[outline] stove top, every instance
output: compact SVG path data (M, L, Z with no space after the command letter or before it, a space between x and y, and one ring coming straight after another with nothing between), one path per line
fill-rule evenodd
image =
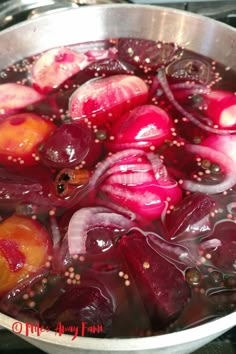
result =
M175 0L102 0L17 0L0 0L0 30L22 21L39 16L46 13L51 13L57 11L62 11L83 6L99 4L118 3L150 4L155 5L175 8L210 17L227 24L236 28L236 0L219 0L191 0L187 1ZM42 354L44 353L10 332L0 328L0 354ZM225 334L192 354L236 354L236 327Z

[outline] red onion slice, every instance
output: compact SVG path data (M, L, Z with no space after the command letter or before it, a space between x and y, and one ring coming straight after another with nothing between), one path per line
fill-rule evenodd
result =
M236 206L236 202L230 202L232 203L228 203L226 207L227 210L229 214L234 214L235 212Z
M117 205L120 211L120 204L125 206L121 212L125 215L131 215L132 220L134 215L136 220L142 220L146 223L147 220L153 220L158 218L162 213L165 207L165 203L166 193L162 188L158 186L153 183L147 183L143 185L139 186L134 186L128 187L117 184L112 184L108 183L101 186L101 191L107 198L103 201L101 200L102 203L107 206L107 199L112 200L113 204L113 208L118 212Z
M202 84L197 84L193 81L186 81L188 82L184 82L172 84L170 86L171 90L191 90L191 93L193 94L202 93L200 94L205 94L210 93L211 90L206 86Z
M222 244L221 240L215 238L210 240L205 241L200 244L200 248L205 251L205 250L209 250L210 249L214 251L219 247L223 245Z
M152 153L148 153L147 155L148 159L150 162L152 166L154 173L156 179L160 179L160 177L163 181L167 180L170 180L168 174L167 170L163 163L163 162L156 154Z
M158 72L157 77L162 88L170 102L176 109L193 123L202 129L209 132L216 134L229 134L236 133L236 130L227 130L215 128L206 125L201 122L190 113L185 110L176 100L171 90L167 80L166 75L164 70L158 70Z
M68 79L82 70L88 65L88 59L86 55L82 53L73 50L67 47L56 47L48 50L40 55L39 57L33 64L31 72L31 80L34 86L38 89L46 93L47 93L60 86L64 82Z
M128 186L135 186L146 183L151 182L149 183L153 182L153 176L147 173L142 171L143 172L124 173L113 175L109 178L109 183L111 184L115 183L116 184L122 184Z
M117 213L107 208L103 207L93 207L89 208L83 208L74 213L69 223L68 230L68 236L69 254L82 254L86 253L86 245L87 233L91 228L100 227L110 227L126 231L130 229L134 224L133 222L124 216Z
M150 164L144 163L138 163L134 164L132 163L128 163L130 164L126 164L116 165L110 168L109 169L106 173L104 177L106 178L112 175L116 174L132 172L138 173L136 172L146 172L150 171Z
M40 101L46 97L42 94L37 92L34 88L20 84L12 83L6 83L0 85L0 116L17 110Z
M185 189L192 192L200 192L208 194L214 194L223 192L234 186L236 183L236 165L234 161L229 157L222 153L211 148L204 146L195 145L187 144L186 147L188 151L194 154L200 155L202 158L207 159L216 163L223 168L225 175L224 181L218 184L214 185L206 185L189 180L184 180L181 186Z
M93 189L98 182L98 181L103 175L106 170L112 165L126 158L137 156L138 159L138 157L146 155L144 151L136 149L128 149L130 150L126 150L118 152L106 158L96 169L90 180L89 186Z
M88 60L88 61L92 62L95 61L95 62L102 59L113 58L115 57L118 51L116 47L112 47L107 49L102 48L96 49L91 49L85 52L84 54L87 56Z

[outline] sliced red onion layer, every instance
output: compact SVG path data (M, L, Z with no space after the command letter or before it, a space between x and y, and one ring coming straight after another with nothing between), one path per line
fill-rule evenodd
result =
M117 48L113 47L112 48L108 48L107 50L103 48L97 49L92 49L85 52L85 54L90 62L97 61L103 59L109 58L113 58L115 57L117 52L118 52Z
M82 254L86 253L86 244L87 234L90 229L97 227L102 227L106 228L117 229L121 231L124 230L124 232L128 231L134 224L133 222L124 216L112 211L113 210L103 207L93 207L89 208L83 208L74 213L69 223L68 230L68 234L69 254Z
M122 160L130 157L134 157L136 156L137 158L145 155L145 152L141 150L135 149L128 149L130 150L126 150L118 152L106 158L96 169L90 180L89 184L91 188L94 188L95 186L106 171L108 169L114 164L117 163Z
M113 175L110 177L109 182L111 184L115 183L120 184L128 185L129 186L133 185L136 186L140 184L151 182L153 181L153 177L151 176L147 173L132 172L130 173L125 173Z
M94 125L98 126L105 125L110 122L120 118L124 113L137 106L146 102L148 98L148 87L144 80L134 75L122 74L117 75L112 75L108 77L92 79L76 89L71 96L69 102L69 111L70 115L73 120L89 120Z
M224 171L225 178L222 182L215 185L210 185L198 183L190 180L184 180L181 186L185 189L192 192L200 192L208 194L214 194L223 192L234 186L236 183L236 165L234 161L229 157L225 154L208 147L204 146L194 145L189 144L185 146L190 153L196 154L205 159L216 162Z
M69 48L64 47L60 47L51 49L45 52L38 58L33 65L31 75L33 84L40 90L45 92L49 92L54 89L58 87L66 80L84 68L88 63L87 56L82 53L77 52Z
M50 216L50 224L52 236L52 240L54 248L60 243L61 238L60 229L59 227L56 219L55 216Z
M104 176L105 178L110 176L114 174L120 173L137 172L146 172L150 171L150 164L144 163L138 163L134 164L130 163L129 164L125 165L127 164L117 165L117 164L112 167L109 168L109 169Z
M215 128L206 125L201 122L190 113L185 110L176 100L171 90L167 80L166 75L164 70L159 70L157 76L161 86L167 97L173 106L183 115L187 118L193 123L202 129L209 132L216 134L229 134L236 133L236 130L227 130Z
M37 92L37 91L30 87L19 84L13 83L6 83L0 85L0 115L3 115L23 108L27 106L35 103L44 99L44 95L41 94Z
M236 135L215 136L211 135L202 141L201 145L206 146L213 149L218 151L224 154L230 158L236 163Z
M233 214L233 210L235 210L236 208L236 202L231 202L233 203L228 203L226 207L226 208L228 212L228 213Z
M209 250L207 249L215 250L219 247L223 245L222 244L221 240L215 238L210 240L205 241L200 244L200 248L203 250Z
M168 174L167 170L163 164L162 160L155 154L153 153L148 153L147 155L148 159L150 162L152 166L155 177L157 179L161 178L163 181L168 179L169 180Z
M212 90L211 93L205 96L205 101L206 113L212 120L215 124L224 129L235 127L236 121L236 95L232 93L234 92L222 90Z
M165 206L166 192L160 187L151 182L152 183L145 183L134 186L130 186L119 184L111 184L109 179L109 181L101 187L101 191L106 195L108 199L113 201L115 211L117 205L125 205L126 210L125 214L132 212L136 215L136 219L141 217L147 220L157 219L162 213ZM104 205L108 205L106 201L104 201ZM140 179L140 176L137 178Z
M191 90L192 94L201 93L209 93L210 91L210 89L206 86L202 84L197 84L196 82L192 81L188 81L186 82L182 82L169 85L172 90L177 90L181 89Z
M175 181L170 179L161 159L155 154L148 154L141 150L130 149L124 151L118 152L106 159L95 171L91 179L89 187L92 200L96 199L97 204L108 206L107 202L113 202L113 210L120 211L120 206L122 206L122 213L125 215L135 214L137 218L143 218L148 220L152 219L156 219L160 217L165 206L165 200L174 205L181 199L182 195L181 190Z

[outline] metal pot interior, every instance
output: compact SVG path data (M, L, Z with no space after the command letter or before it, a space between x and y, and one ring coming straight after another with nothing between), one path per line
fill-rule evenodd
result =
M0 35L0 44L1 48L0 59L0 70L20 59L56 46L75 44L81 42L100 40L113 37L135 37L165 41L170 42L174 42L188 49L211 58L225 65L236 69L236 29L205 17L192 14L182 11L162 7L139 5L106 5L85 7L79 8L44 16L28 21L19 24L1 32Z

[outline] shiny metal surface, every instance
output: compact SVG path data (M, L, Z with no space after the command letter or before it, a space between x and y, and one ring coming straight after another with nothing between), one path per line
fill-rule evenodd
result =
M0 30L9 27L22 21L55 12L63 11L67 9L76 8L87 5L112 4L126 3L143 4L153 4L187 11L207 16L218 20L228 24L236 28L236 0L187 0L189 1L183 0L0 0Z
M0 7L0 29L2 29L12 25L13 24L25 20L34 15L34 12L44 13L65 10L71 8L77 7L73 0L40 0L42 1L34 0L10 0L3 2L2 0Z
M186 48L210 57L226 65L236 69L236 29L210 19L182 11L155 6L129 5L104 5L100 6L82 7L77 9L65 11L23 22L0 33L0 44L1 48L0 57L0 69L22 58L45 50L52 47L96 40L100 40L110 37L120 37L124 36L137 37L141 37L149 39L156 39L178 43Z
M125 0L0 0L0 30L6 28L22 21L37 17L42 15L49 14L62 11L69 9L77 8L82 5L106 4L113 3L123 3L128 2Z

